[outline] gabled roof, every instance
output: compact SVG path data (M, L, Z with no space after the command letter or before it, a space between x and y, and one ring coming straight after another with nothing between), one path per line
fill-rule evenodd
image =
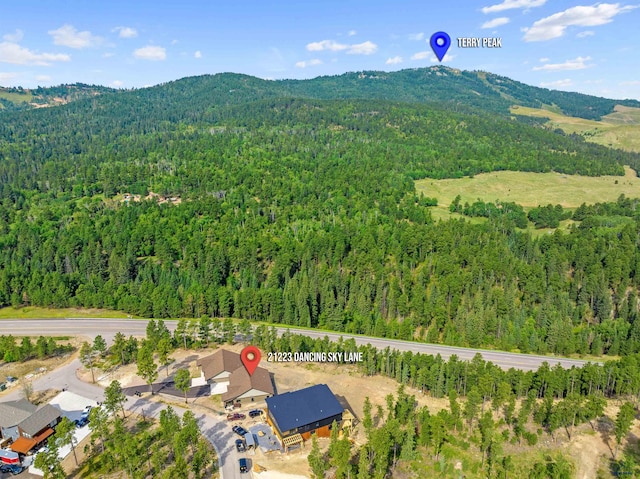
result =
M233 400L245 393L253 389L258 390L270 395L274 394L273 384L268 370L259 367L254 371L253 375L249 375L245 367L241 366L232 372L229 378L229 385L226 392L222 394L221 399L226 402Z
M196 363L203 371L205 379L208 380L218 375L223 372L231 373L241 367L244 367L241 360L240 354L223 349L221 349L210 355L200 359Z
M288 431L332 417L343 413L344 409L326 384L319 384L300 390L277 395L266 399L267 407L271 416L281 432Z
M22 421L29 417L31 414L37 410L37 406L24 399L0 403L0 427L12 427L17 425Z
M52 422L61 417L61 411L55 407L49 404L47 404L40 408L29 417L18 424L18 427L27 434L31 436L34 436L48 426Z

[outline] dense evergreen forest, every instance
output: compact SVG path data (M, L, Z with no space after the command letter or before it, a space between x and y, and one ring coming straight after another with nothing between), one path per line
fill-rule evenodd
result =
M457 177L495 170L550 171L588 175L623 174L623 164L640 169L640 155L609 149L502 116L439 104L396 103L391 101L285 98L267 82L236 74L188 79L149 89L105 94L59 107L3 114L0 129L0 305L73 306L115 308L148 317L230 316L382 336L534 352L620 354L640 352L638 223L635 201L622 197L616 204L581 207L578 227L535 238L522 228L524 219L515 204L477 226L464 221L434 222L429 209L434 199L416 196L413 179ZM151 192L181 201L158 201L158 197L144 198ZM140 201L124 200L123 194L140 195Z
M552 90L527 85L509 78L482 71L463 71L439 65L428 68L407 69L395 72L373 71L351 72L340 75L319 77L308 80L263 80L245 75L223 74L193 77L138 91L138 95L159 105L168 101L182 101L187 98L192 102L209 108L212 103L241 103L262 98L279 98L284 97L326 99L356 99L385 100L409 103L437 102L446 104L448 108L464 111L471 110L497 113L507 117L512 104L536 108L551 108L570 116L598 120L603 116L613 112L616 105L640 108L640 100L614 100L576 93ZM115 89L93 85L74 84L28 90L17 88L0 88L0 104L10 110L31 108L35 105L55 104L54 99L62 99L66 102L111 92ZM2 92L13 94L3 98Z

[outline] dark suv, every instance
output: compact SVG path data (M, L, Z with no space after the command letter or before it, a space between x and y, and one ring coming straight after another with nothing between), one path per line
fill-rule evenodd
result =
M248 472L248 462L246 458L243 458L239 459L239 468L241 473L245 473Z

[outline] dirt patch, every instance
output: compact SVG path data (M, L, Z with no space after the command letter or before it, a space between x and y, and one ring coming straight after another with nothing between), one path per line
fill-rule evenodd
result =
M70 361L75 357L74 353L66 353L61 355L45 359L32 359L22 362L9 362L11 363L0 362L0 382L7 376L12 376L17 378L21 378L33 373L33 376L26 379L32 379L41 374L51 371L60 367ZM63 341L57 341L61 345L71 345L77 350L82 344L83 338L74 338Z

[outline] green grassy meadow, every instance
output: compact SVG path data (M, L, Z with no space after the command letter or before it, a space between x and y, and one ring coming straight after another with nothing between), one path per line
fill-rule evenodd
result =
M511 107L511 114L550 119L547 125L553 128L559 128L568 133L576 133L584 136L586 140L606 146L623 149L629 151L640 151L640 109L617 105L613 113L607 115L600 121L589 120L568 116L545 109L539 109L520 106Z
M14 103L28 102L32 101L33 95L29 92L22 93L13 92L9 92L1 88L0 89L0 98L5 99Z
M126 318L130 316L126 313L119 311L113 311L101 309L92 309L62 308L60 309L29 306L17 308L11 307L0 308L0 320L5 319L26 319L49 318L112 318L116 319L121 318Z
M592 177L554 173L538 173L503 171L479 174L472 178L446 179L442 180L424 179L415 181L417 192L438 199L439 208L447 208L457 195L461 195L461 203L467 202L471 203L480 200L487 202L496 200L512 202L522 205L525 209L548 204L559 204L566 208L576 208L583 203L590 204L614 201L622 194L628 197L640 197L640 179L631 168L625 167L625 177L612 176ZM441 214L437 213L433 215L437 219Z

